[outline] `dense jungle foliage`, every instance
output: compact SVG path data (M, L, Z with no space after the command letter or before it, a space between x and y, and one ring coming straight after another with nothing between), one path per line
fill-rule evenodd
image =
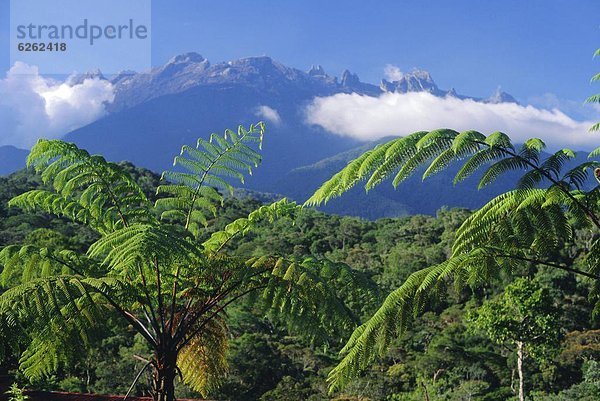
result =
M347 338L332 337L321 343L290 335L284 322L266 318L248 302L228 308L228 323L232 337L228 357L231 370L223 385L212 394L212 398L222 400L507 400L517 394L517 342L524 342L525 355L523 362L527 392L535 400L597 400L600 396L600 321L592 316L592 306L587 302L590 282L565 271L528 265L518 274L526 278L512 284L512 277L502 278L477 289L448 287L436 289L442 294L420 314L403 336L395 341L385 356L342 391L329 395L325 378L339 360L338 353ZM319 257L345 263L368 274L377 284L383 296L399 286L412 272L442 261L448 258L455 231L470 214L466 209L440 210L436 216L416 216L372 221L328 215L304 208L294 221L281 220L265 224L241 239L229 243L228 247L241 256L272 254ZM0 373L15 372L20 385L32 388L100 393L125 394L150 351L131 328L115 317L93 340L91 349L75 343L69 353L70 362L51 378L29 383L16 370L19 355L7 351ZM40 213L30 214L7 206L8 199L44 184L31 172L24 171L0 179L0 247L12 244L52 245L59 248L83 251L97 238L95 232L77 224ZM261 204L251 196L226 198L212 227L216 231L237 218L246 216ZM575 260L574 267L584 255L582 244L591 239L583 230L572 243L566 244L556 256L556 262ZM149 171L124 165L151 199L160 178ZM380 305L376 299L372 305L360 305L351 292L345 294L347 304L363 313L363 321ZM527 336L507 318L506 305L524 312L520 323L528 322ZM146 374L135 386L135 395L149 392L151 378ZM195 396L193 392L179 385L179 396ZM540 342L536 330L553 334Z

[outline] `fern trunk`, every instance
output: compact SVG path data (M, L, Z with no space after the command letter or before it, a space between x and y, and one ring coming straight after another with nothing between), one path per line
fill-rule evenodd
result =
M165 352L165 353L156 357L156 366L154 371L152 396L154 401L175 401L175 387L174 383L177 372L177 364L176 366L177 354L174 352Z

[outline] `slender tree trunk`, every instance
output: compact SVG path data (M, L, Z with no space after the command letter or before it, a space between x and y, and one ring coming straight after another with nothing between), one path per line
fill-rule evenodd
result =
M165 352L164 354L160 354L156 356L157 361L153 379L153 392L152 396L154 401L175 401L175 392L174 379L175 381L177 367L176 366L177 354L174 352Z
M430 400L427 388L424 382L424 380L421 380L421 385L423 389L423 391L424 401L430 401Z
M514 385L515 373L515 369L511 369L511 378L510 387L513 394L516 394L516 390Z
M519 380L519 401L525 401L524 386L523 365L524 353L523 346L523 342L517 340L517 365Z

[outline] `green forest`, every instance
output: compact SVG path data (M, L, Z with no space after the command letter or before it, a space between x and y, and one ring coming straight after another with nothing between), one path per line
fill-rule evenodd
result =
M593 287L588 279L569 272L527 263L512 275L502 273L484 285L461 288L449 285L436 289L436 296L398 337L391 339L382 356L340 391L329 394L326 378L339 361L338 354L352 328L315 337L289 327L285 322L257 307L254 299L247 299L228 308L226 314L230 340L227 358L230 373L208 395L214 400L505 400L516 396L518 386L517 359L519 327L500 318L512 319L515 306L522 315L514 318L534 321L530 329L543 331L543 341L533 339L525 342L526 355L523 361L524 385L532 400L596 400L600 392L600 321L591 313L594 305L587 300ZM296 260L317 259L350 266L374 285L370 301L363 303L354 292L339 290L344 302L364 321L378 308L384 296L403 284L412 272L447 261L458 228L472 213L464 209L440 210L436 216L415 216L373 221L329 215L305 208L293 216L259 223L243 237L235 238L226 245L233 256L246 259L266 254L285 255ZM17 368L28 339L15 346L3 331L3 369L17 373L19 385L30 388L113 394L125 394L152 351L131 325L111 314L85 342L73 341L45 374L27 374ZM84 253L100 236L95 230L64 217L54 217L45 212L26 212L8 205L9 200L30 190L51 189L31 168L0 179L0 247L18 244ZM197 238L204 241L233 221L247 216L262 205L251 195L225 198ZM584 265L587 244L595 238L588 230L581 229L553 255L555 262L575 267ZM129 164L120 164L151 200L155 200L160 176ZM152 375L147 370L135 384L132 394L148 394L152 388ZM13 270L10 276L4 270L2 280L5 290L20 279ZM177 385L177 396L198 396L190 387L182 383Z

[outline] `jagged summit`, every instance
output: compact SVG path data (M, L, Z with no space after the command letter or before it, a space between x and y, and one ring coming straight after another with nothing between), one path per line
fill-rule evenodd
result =
M342 72L340 85L341 85L343 91L363 94L373 96L377 96L381 94L381 90L377 86L367 83L361 82L357 74L353 73L346 69Z
M410 78L419 79L417 80L422 81L435 85L430 73L427 71L419 69L414 69L414 70L410 72L403 75L403 79Z
M341 85L347 87L352 87L360 83L360 80L357 74L352 73L348 70L347 69L342 72L341 81Z
M179 75L187 75L200 73L210 67L210 62L198 53L190 52L173 57L163 66L152 70L150 74L158 75L164 77L171 77Z
M502 91L500 87L498 87L495 92L492 96L484 100L485 103L497 104L502 103L512 103L519 104L519 102L511 95L503 91Z
M320 65L312 65L308 72L308 75L313 76L326 76L326 74L323 67Z
M310 69L307 72L309 79L315 79L319 81L323 84L333 87L338 87L338 81L337 77L333 76L329 76L321 65L312 65Z
M444 94L436 85L429 72L422 70L416 69L411 72L404 74L400 80L390 82L383 78L380 85L381 90L385 92L395 92L399 93L416 92L429 92L437 96L441 96Z
M451 89L446 92L446 96L453 97L458 97L458 95L455 89L455 88L452 87Z

